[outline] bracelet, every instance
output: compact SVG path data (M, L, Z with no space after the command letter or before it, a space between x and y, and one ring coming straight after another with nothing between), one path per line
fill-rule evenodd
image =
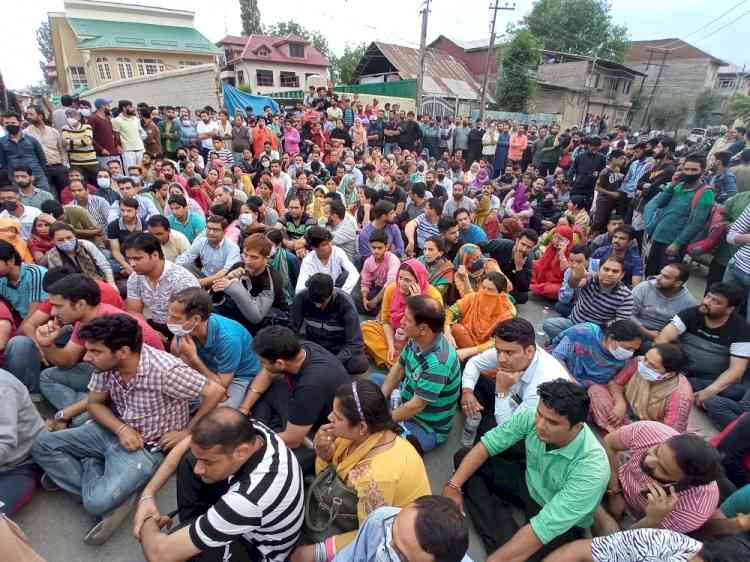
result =
M154 499L154 495L143 495L138 501L138 503L151 499Z
M447 480L449 481L446 484L446 486L451 488L455 490L460 494L462 494L462 490L460 486L459 486L451 480Z
M124 422L123 422L119 429L117 430L116 435L119 436L122 432L124 429L128 428L128 424Z
M259 391L255 389L251 386L249 386L248 390L251 392L259 395L263 395L263 392Z
M613 490L608 488L606 494L609 496L614 496L622 494L622 489Z

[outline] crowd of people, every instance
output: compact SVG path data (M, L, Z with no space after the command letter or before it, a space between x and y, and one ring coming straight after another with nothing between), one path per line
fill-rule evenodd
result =
M603 116L582 130L546 124L437 118L312 87L302 102L278 112L151 106L125 101L62 99L60 108L3 114L0 144L0 500L11 515L30 501L37 487L74 495L95 523L82 539L88 545L103 545L135 509L133 528L147 560L362 561L458 562L467 558L469 518L492 561L747 560L750 555L750 388L745 384L750 354L750 132L732 128L709 154L677 157L672 137L633 137L625 125L609 128ZM456 419L464 425L449 481L430 481L423 458L449 441ZM721 432L709 442L688 426L691 409L700 408ZM176 474L178 510L164 515L154 496ZM705 294L690 292L688 281L696 263L709 264ZM531 299L545 307L544 320L535 326L523 314Z

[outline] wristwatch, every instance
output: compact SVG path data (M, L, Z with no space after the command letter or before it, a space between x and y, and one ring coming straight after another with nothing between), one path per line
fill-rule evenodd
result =
M54 420L58 421L67 419L65 415L64 416L64 411L63 409L59 409L54 415Z

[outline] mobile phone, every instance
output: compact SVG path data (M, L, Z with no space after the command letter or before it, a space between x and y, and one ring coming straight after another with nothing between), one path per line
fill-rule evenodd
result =
M677 492L676 485L675 483L671 483L667 484L661 485L664 490L669 494L672 493ZM640 491L640 495L645 498L647 498L648 494L651 493L649 489L644 489Z

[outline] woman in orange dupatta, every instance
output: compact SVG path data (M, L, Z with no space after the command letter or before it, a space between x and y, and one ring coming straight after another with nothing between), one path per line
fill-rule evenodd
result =
M557 301L560 288L563 280L564 272L568 265L567 261L569 257L573 239L573 229L568 226L557 226L555 231L553 239L546 249L542 257L535 261L533 265L532 278L530 287L533 294L550 300Z
M458 351L459 359L464 360L485 350L492 346L492 333L497 323L516 317L516 309L507 292L507 280L500 272L489 272L484 274L478 291L469 293L447 309L446 314L444 333Z

